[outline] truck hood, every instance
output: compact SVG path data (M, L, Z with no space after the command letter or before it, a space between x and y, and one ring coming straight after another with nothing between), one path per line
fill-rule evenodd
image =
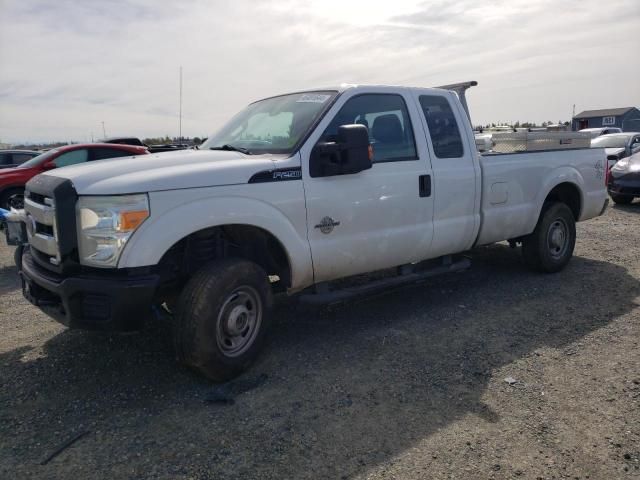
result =
M237 184L245 183L256 173L274 168L274 155L248 156L239 152L229 151L182 150L180 151L104 160L66 167L50 171L45 174L71 180L78 194L101 195L134 193Z

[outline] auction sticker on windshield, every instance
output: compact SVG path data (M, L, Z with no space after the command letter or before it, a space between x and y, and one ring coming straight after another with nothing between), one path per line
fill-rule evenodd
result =
M328 99L332 96L331 95L323 94L303 94L297 101L297 102L310 103L323 103Z

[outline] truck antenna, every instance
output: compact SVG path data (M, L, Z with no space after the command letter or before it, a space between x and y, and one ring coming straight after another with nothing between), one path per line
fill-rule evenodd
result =
M179 140L181 144L182 142L182 66L180 66L179 75Z

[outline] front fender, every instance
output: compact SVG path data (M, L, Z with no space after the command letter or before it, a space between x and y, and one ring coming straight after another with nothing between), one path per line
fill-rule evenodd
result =
M270 233L280 241L286 252L291 268L293 290L313 284L313 270L309 245L306 238L306 220L303 203L283 202L282 207L301 216L293 221L278 208L259 199L228 195L224 196L218 195L202 198L202 192L186 192L193 197L178 204L177 200L181 195L181 191L151 192L150 197L151 215L130 238L118 263L118 268L125 268L156 265L168 249L176 243L190 234L200 230L212 227L233 224L248 225L258 227Z

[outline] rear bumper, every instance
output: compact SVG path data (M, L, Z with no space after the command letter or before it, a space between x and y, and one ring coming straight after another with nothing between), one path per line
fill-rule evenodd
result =
M139 329L151 315L154 296L159 282L159 276L151 274L133 275L129 272L115 273L110 271L103 276L95 274L82 274L70 277L62 277L40 267L34 261L27 246L22 255L21 275L23 287L23 294L28 301L37 306L51 317L68 327L92 330L121 331L131 331Z

